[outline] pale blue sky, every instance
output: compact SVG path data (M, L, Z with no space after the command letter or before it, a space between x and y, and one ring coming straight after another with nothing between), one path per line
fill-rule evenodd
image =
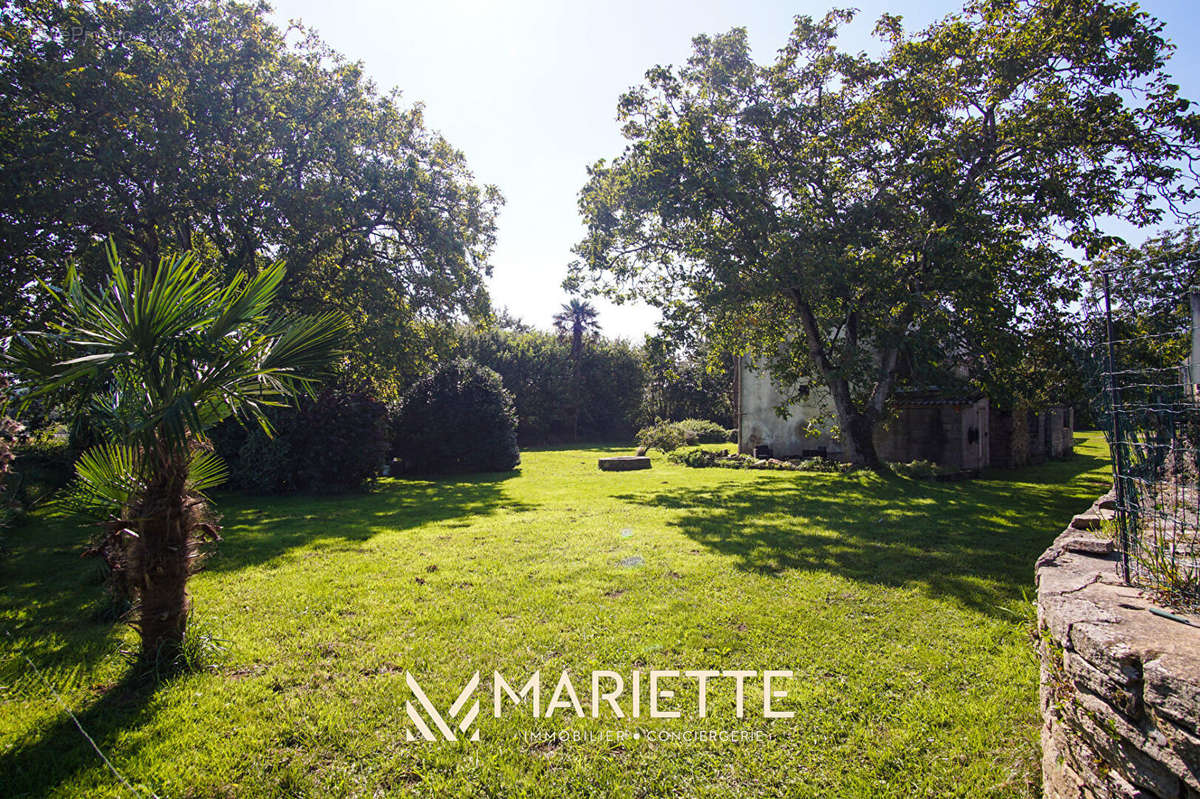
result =
M767 63L786 39L794 14L822 15L832 4L705 0L611 0L607 2L571 2L567 0L524 0L502 3L441 0L402 2L376 0L274 0L277 20L300 19L351 60L360 60L382 90L399 86L408 102L424 101L428 123L464 152L478 180L498 185L507 201L501 214L491 289L494 301L530 323L545 328L565 297L560 284L582 230L576 208L577 193L586 179L585 167L599 158L616 156L624 146L614 119L617 97L655 64L678 64L687 57L692 36L746 26L757 60ZM1200 26L1196 25L1197 8L1184 0L1142 3L1147 11L1166 22L1168 36L1180 47L1170 68L1186 97L1200 99ZM907 27L915 28L962 6L961 0L907 0L903 2L860 2L861 13L845 40L849 47L873 49L869 31L881 11L903 14ZM614 307L598 301L606 334L636 337L652 329L658 312L642 307Z

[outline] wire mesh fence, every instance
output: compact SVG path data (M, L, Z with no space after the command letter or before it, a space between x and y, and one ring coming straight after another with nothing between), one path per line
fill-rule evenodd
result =
M1151 321L1140 306L1147 288L1137 275L1114 271L1105 273L1092 330L1102 342L1095 353L1100 364L1097 398L1112 458L1114 482L1114 538L1121 556L1121 576L1128 582L1150 590L1167 603L1189 609L1200 608L1200 396L1196 390L1200 377L1200 342L1194 344L1193 321L1200 327L1200 294L1180 297L1161 305Z

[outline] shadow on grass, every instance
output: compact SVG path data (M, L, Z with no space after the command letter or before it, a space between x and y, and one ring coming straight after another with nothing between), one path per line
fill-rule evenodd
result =
M229 571L267 562L296 547L313 544L334 549L364 541L382 532L402 530L453 519L466 524L472 518L501 512L526 512L534 508L507 497L503 484L521 473L515 472L452 476L423 479L384 479L374 491L325 496L258 496L230 494L215 498L222 515L225 539L206 564L207 571Z
M385 479L372 492L322 496L255 496L228 492L213 498L222 518L225 539L206 564L207 571L230 571L266 563L302 545L344 549L384 532L411 529L429 523L455 520L467 524L471 518L502 512L526 512L534 507L509 499L503 484L520 473L515 472L422 479ZM90 530L87 521L75 517L47 515L9 537L13 552L0 563L0 611L6 619L2 628L12 635L0 635L0 687L40 695L48 690L23 661L28 656L52 679L65 673L92 674L99 661L114 654L114 624L95 621L95 612L105 601L95 562L79 559ZM95 767L99 759L66 713L61 713L52 721L31 730L0 757L0 796L44 796L81 769ZM100 690L101 696L76 715L102 749L153 719L152 691L130 673L118 684Z
M71 716L62 711L50 722L30 730L0 757L0 785L4 786L4 796L13 798L45 796L80 771L92 769L101 764L99 756L80 732ZM150 700L155 690L143 680L134 678L131 673L123 681L106 689L102 697L74 716L100 749L107 754L115 740L137 730L152 719L155 712ZM45 691L45 686L38 681L28 683ZM113 786L117 785L117 778L112 776Z
M777 473L700 488L677 488L621 496L623 500L683 511L673 524L700 545L733 559L739 569L775 576L793 570L826 571L859 581L893 587L916 585L936 596L949 597L978 612L1011 618L1004 605L1020 599L1031 587L1034 560L1072 518L1107 487L1104 473L1090 474L1107 462L1095 456L1079 455L1071 459L1013 471L991 471L978 480L956 483L936 483L863 475L842 476Z

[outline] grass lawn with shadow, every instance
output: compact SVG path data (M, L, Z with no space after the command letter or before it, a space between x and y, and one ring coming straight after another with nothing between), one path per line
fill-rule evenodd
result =
M191 585L197 623L228 647L216 668L147 690L131 685L120 649L136 642L132 631L98 619L102 596L94 563L78 558L89 529L81 520L45 513L6 535L10 552L0 560L0 797L130 796L48 690L53 688L138 794L178 797L474 796L685 796L916 797L1039 796L1037 665L1031 644L1033 560L1109 480L1103 440L1093 433L1081 438L1074 458L954 484L874 476L686 468L657 457L648 472L600 472L595 459L625 451L602 447L527 451L516 473L424 480L384 479L369 493L324 497L217 496L226 539ZM748 684L744 719L735 717L732 681L710 682L707 718L696 718L697 682L676 678L667 708L684 711L680 719L647 718L646 672L653 670L791 669L778 709L796 711L791 719L763 719L761 682ZM480 741L406 741L406 671L412 672L436 706L447 709L472 674L481 672ZM587 715L533 719L526 705L491 717L491 676L496 669L515 685L541 670L544 708L562 669L569 669ZM642 718L592 717L589 673L595 668L642 675ZM695 741L697 730L732 731L749 740Z

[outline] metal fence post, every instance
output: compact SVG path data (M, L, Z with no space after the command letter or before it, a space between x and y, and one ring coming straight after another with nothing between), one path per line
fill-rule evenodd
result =
M1116 516L1119 532L1121 556L1121 577L1128 584L1131 580L1129 553L1130 538L1128 528L1128 516L1125 503L1125 495L1122 479L1124 471L1123 446L1119 416L1119 391L1116 378L1110 293L1110 273L1106 269L1103 274L1108 371L1108 386L1110 398L1112 447Z

